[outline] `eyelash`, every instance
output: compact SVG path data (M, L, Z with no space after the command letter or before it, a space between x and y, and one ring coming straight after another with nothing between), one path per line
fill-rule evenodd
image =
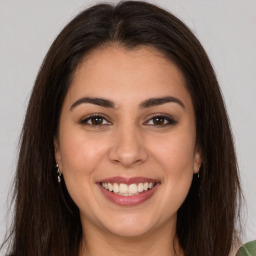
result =
M104 125L110 125L109 122L105 117L99 114L93 114L91 115L80 121L80 122L82 125L91 126L99 128L103 126ZM161 127L159 128L164 127L174 125L178 122L174 120L174 118L168 115L159 113L152 116L147 122L149 122L151 120L158 118L164 119L164 123L163 125L159 125L149 124L152 126ZM96 119L97 118L103 119L108 122L108 124L89 124L88 121L91 120ZM167 120L167 124L166 122Z

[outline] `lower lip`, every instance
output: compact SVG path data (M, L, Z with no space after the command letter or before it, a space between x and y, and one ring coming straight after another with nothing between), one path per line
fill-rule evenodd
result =
M104 188L99 184L98 185L101 190L106 197L112 202L120 206L134 206L142 203L151 198L156 190L160 185L160 183L157 183L153 188L147 191L142 192L137 195L131 196L124 196L118 195L114 193L109 191Z

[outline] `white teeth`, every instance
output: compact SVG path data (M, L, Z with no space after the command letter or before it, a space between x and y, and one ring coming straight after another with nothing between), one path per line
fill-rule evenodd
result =
M148 182L144 183L144 190L147 191L148 189L148 183L146 183Z
M123 194L127 194L128 192L128 186L126 184L122 184L122 182L119 187L119 192Z
M106 184L108 185L108 190L111 191L113 190L113 187L111 183Z
M132 184L128 185L126 184L120 183L122 184L114 183L101 183L101 186L106 189L116 194L124 196L133 196L145 191L152 189L154 187L155 183L151 182L144 182L146 183Z
M136 194L138 192L137 187L137 185L136 184L133 184L129 185L128 191L129 189L129 194Z
M139 183L138 186L138 192L142 192L144 190L144 186L143 183Z
M113 191L116 193L120 192L119 191L119 187L117 183L114 183L113 187Z

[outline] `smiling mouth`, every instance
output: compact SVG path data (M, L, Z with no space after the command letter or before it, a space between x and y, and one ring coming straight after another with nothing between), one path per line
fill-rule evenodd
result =
M156 191L162 183L158 180L145 177L125 177L117 176L115 177L110 177L96 182L96 183L105 197L111 202L120 206L135 206L149 200L156 192Z
M124 196L135 196L140 194L143 192L151 190L156 184L155 182L134 183L131 184L117 183L101 182L100 184L102 188L103 188L117 195Z

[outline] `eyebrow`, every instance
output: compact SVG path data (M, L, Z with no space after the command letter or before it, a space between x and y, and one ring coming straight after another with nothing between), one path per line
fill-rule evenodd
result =
M182 101L175 97L171 96L164 96L166 97L150 98L140 103L139 108L140 109L150 108L151 107L161 105L167 103L176 103L183 108L185 108L185 106L182 102ZM96 105L107 108L118 109L115 103L112 101L108 99L95 97L83 97L72 104L70 111L77 106L81 104L88 103Z

